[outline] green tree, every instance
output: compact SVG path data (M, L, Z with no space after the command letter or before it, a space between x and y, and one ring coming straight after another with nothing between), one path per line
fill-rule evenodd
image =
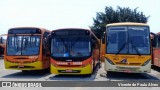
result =
M147 23L149 16L146 17L143 13L144 12L141 12L137 11L138 8L133 9L133 10L128 7L119 7L119 5L115 11L112 7L105 7L105 12L97 12L96 17L97 18L93 18L93 22L94 22L92 26L90 26L91 30L95 33L98 38L101 38L102 34L105 30L106 29L106 25L110 23L125 22L136 22L143 23Z

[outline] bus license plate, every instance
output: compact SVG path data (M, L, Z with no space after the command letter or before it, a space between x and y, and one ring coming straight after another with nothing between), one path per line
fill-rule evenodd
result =
M132 71L130 70L124 70L125 73L132 73Z
M72 70L66 70L66 72L72 72Z
M19 65L18 68L23 68L25 66L23 65Z

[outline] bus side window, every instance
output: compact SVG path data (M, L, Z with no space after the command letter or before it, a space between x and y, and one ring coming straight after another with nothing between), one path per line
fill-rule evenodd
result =
M96 41L92 38L92 48L96 49L95 48L95 45Z
M160 48L160 36L157 36L157 48Z
M51 34L48 34L47 39L47 46L50 50L51 49L50 44L51 46Z
M47 36L50 34L47 32L45 32L43 38L43 47L46 48L47 46Z

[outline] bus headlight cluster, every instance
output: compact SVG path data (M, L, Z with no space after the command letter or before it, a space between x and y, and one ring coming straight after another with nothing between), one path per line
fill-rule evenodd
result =
M151 60L150 58L149 60L148 60L141 65L144 66L148 64Z
M106 59L110 64L114 65L114 64L110 59L106 58Z

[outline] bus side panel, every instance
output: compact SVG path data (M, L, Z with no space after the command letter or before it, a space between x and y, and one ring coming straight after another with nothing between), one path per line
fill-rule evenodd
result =
M105 60L105 56L104 58L105 54L105 49L106 51L105 47L106 49L105 44L101 44L101 51L100 49L101 55L101 61L104 62Z
M160 48L156 48L156 50L154 47L153 52L153 65L160 67Z
M47 36L48 36L50 32L44 32L42 39L42 41L41 43L43 44L41 44L42 46L41 45L42 49L41 53L42 51L42 56L43 68L46 69L44 68L49 68L50 66L50 53L49 48L47 44Z
M51 54L47 54L47 51L46 54L43 55L43 61L44 63L43 64L44 68L49 68L50 66L50 59L49 55Z
M95 62L93 66L95 67L99 61L100 57L99 59L99 49L95 49L94 51L93 49L93 62Z
M46 48L48 47L43 47L42 50L42 58L43 68L46 69L44 68L49 68L50 66L50 53L48 49Z

